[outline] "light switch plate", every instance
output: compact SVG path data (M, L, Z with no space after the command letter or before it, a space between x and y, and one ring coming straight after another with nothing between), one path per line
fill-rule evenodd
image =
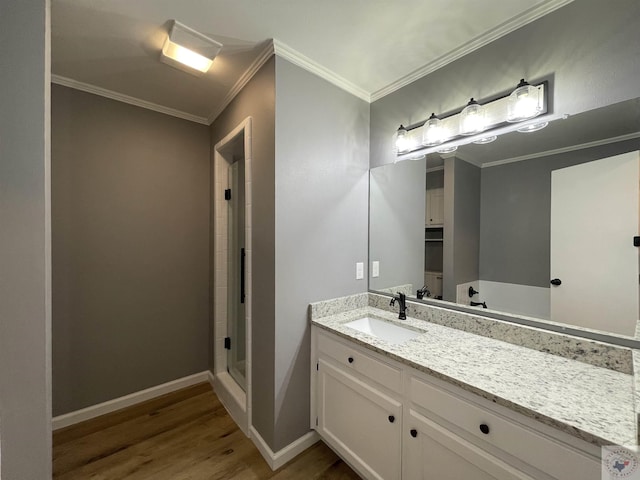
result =
M379 277L379 261L373 261L372 264L372 277L376 278Z
M357 262L356 265L356 279L359 280L363 279L364 277L364 263L362 262Z

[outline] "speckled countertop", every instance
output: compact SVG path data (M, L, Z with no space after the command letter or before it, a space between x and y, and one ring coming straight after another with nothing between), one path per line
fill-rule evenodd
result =
M595 366L409 317L406 321L397 321L397 314L371 307L358 305L355 309L318 318L312 316L312 323L398 361L460 387L506 407L596 445L630 445L636 443L637 435L634 408L634 394L633 375ZM425 333L403 344L394 345L343 325L348 322L365 316L371 316L420 330Z

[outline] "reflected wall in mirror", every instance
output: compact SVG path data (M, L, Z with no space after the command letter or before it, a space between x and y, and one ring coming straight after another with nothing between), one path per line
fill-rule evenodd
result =
M403 289L415 296L423 293L428 298L512 314L630 337L635 336L640 300L640 248L634 246L634 236L640 235L640 98L582 113L550 124L546 129L530 134L510 133L487 145L466 145L449 155L431 154L419 161L405 161L372 169L370 183L370 260L379 262L379 276L370 278L370 290L388 292Z

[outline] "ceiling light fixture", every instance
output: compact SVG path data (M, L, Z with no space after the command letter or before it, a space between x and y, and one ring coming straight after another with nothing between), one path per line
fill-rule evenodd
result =
M497 136L517 130L524 133L534 132L544 127L551 120L562 118L562 115L548 114L548 82L543 82L537 85L531 85L523 79L518 84L515 89L503 96L481 104L472 97L464 108L456 113L443 116L432 113L427 120L406 127L402 126L394 133L393 150L399 160L412 159L416 154L441 153L449 153L455 151L458 146L472 143L485 144L495 141Z
M214 59L220 51L223 45L173 19L172 24L162 50L160 57L162 62L191 74L197 75L201 75L207 72L210 68Z

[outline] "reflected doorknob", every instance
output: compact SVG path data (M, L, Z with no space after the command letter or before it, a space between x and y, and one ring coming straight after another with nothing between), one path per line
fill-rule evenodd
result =
M551 284L555 286L558 286L562 284L562 281L560 279L556 278L550 281Z

